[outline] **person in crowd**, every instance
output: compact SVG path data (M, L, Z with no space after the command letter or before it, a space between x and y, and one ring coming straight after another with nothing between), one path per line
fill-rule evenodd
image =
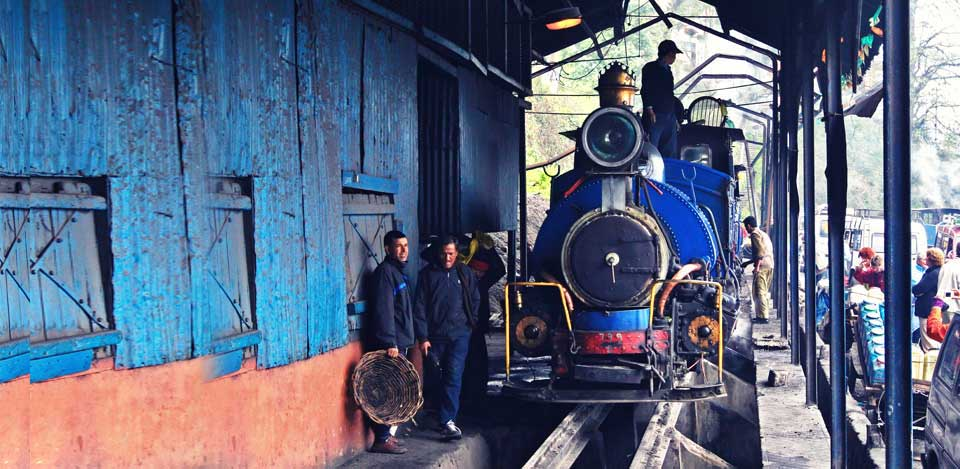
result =
M916 258L914 267L911 273L911 279L913 286L920 281L927 268L926 259L926 254L918 254Z
M491 315L489 290L506 274L506 268L502 259L495 249L494 240L490 235L478 231L472 234L466 254L461 260L473 270L479 281L480 300L477 321L477 325L471 334L464 378L464 387L463 396L465 400L480 401L485 397L488 378L488 356L485 336L489 331L489 324Z
M873 249L869 247L864 247L859 250L858 255L859 263L849 272L848 279L849 283L853 284L855 283L864 283L859 279L864 276L866 271L870 270L870 260L876 255Z
M860 251L861 264L854 269L853 278L868 289L876 287L883 291L884 287L884 278L883 261L881 256L874 253L870 247L864 247Z
M956 311L960 310L960 296L951 295L947 296L947 292L960 289L960 260L952 259L954 260L945 260L938 276L938 282L937 295L942 297L947 304L950 305L952 311Z
M928 337L942 344L949 328L949 321L947 321L943 314L949 310L949 305L939 296L933 299L931 309L925 323L926 327L926 333ZM952 290L952 296L960 296L960 290Z
M453 236L445 236L437 242L437 258L420 271L414 305L415 331L423 356L428 359L431 354L439 364L441 390L439 408L440 433L445 440L458 439L463 435L456 423L463 373L472 331L477 327L480 299L479 282L472 270L457 259L458 254L457 241Z
M764 324L768 322L771 307L770 286L773 274L774 263L773 258L773 247L770 237L763 231L758 228L756 219L752 216L748 216L743 220L743 224L750 236L751 246L751 259L743 263L742 268L752 264L754 268L753 277L753 292L756 315L753 322Z
M408 239L401 231L390 231L384 236L385 260L374 270L371 280L373 290L368 339L368 348L375 350L385 350L390 358L399 359L406 354L415 344L415 333L412 304L408 278L405 271L409 253ZM394 454L404 454L407 450L400 440L393 435L396 429L389 426L373 423L374 442L370 449L371 452Z
M926 257L927 269L921 279L916 285L912 287L912 292L915 297L915 310L914 314L924 323L929 316L937 290L939 273L944 261L944 256L943 251L937 248L931 248L926 251ZM925 349L932 348L934 344L930 344L931 339L927 333L927 327L920 327L921 332L920 343Z
M921 280L926 269L926 254L918 254L916 258L914 267L911 272L911 288L917 284ZM915 313L915 305L916 297L911 297L911 308L913 313L911 316L911 337L913 343L918 343L920 339L920 328L921 326L919 317Z
M678 145L679 118L677 106L677 100L674 94L674 79L671 68L677 57L681 52L673 40L664 40L658 46L658 59L645 64L641 72L641 96L643 104L643 118L650 134L650 140L665 158L679 158Z

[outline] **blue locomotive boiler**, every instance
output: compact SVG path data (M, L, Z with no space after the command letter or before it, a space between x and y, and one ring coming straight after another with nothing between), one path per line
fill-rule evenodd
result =
M744 138L739 130L717 125L714 114L723 115L722 102L697 100L688 116L696 120L681 127L679 158L664 158L648 140L639 116L628 106L636 89L628 69L615 63L600 78L601 107L590 114L579 129L564 134L576 141L574 168L552 180L550 208L530 255L529 270L534 280L507 285L507 369L512 351L527 357L549 357L549 373L531 374L513 372L504 383L504 392L523 398L562 402L625 402L702 399L723 395L724 341L732 332L737 315L740 271L736 255L740 242L737 172L732 163L731 141Z

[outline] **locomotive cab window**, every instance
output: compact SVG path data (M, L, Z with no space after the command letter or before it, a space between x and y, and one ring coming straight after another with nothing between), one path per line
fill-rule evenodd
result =
M707 166L712 166L712 151L709 144L698 144L696 145L692 145L684 146L681 150L681 158L682 160L700 164Z

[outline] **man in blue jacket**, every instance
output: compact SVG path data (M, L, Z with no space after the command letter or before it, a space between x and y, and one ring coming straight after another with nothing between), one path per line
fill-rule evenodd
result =
M415 331L425 358L432 354L440 365L442 390L440 398L440 410L441 435L446 439L458 439L463 435L455 422L458 411L462 378L472 330L477 327L478 312L480 300L478 281L471 269L457 260L458 253L456 239L451 236L445 236L437 243L438 253L436 261L421 270L419 274L414 307Z
M414 345L414 323L411 296L405 269L409 253L408 240L401 231L390 231L384 237L384 243L386 258L373 273L371 279L373 288L371 318L368 342L372 350L386 350L389 357L396 358L407 353ZM391 435L390 426L373 423L375 440L370 452L394 454L404 454L406 450L397 438Z
M677 105L678 101L674 95L674 79L670 66L675 62L677 54L682 53L674 42L670 40L663 40L658 47L658 59L648 63L642 68L641 87L640 91L644 109L643 116L650 134L650 140L665 158L678 158L678 126L682 105Z

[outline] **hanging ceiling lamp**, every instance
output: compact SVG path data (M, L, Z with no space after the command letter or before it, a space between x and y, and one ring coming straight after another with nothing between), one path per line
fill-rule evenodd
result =
M582 16L578 7L569 7L550 11L541 17L547 29L555 31L571 28L582 24Z

